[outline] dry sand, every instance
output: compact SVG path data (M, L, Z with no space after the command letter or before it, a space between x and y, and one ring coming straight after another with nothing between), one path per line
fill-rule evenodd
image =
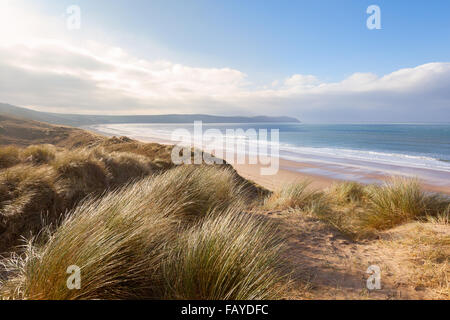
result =
M415 260L414 256L423 249L423 244L407 245L401 245L401 239L410 237L411 234L424 234L421 228L432 229L440 228L439 232L433 230L433 237L450 239L450 231L448 226L438 226L416 222L409 223L381 233L378 240L354 241L345 237L341 233L325 223L311 216L299 214L294 211L272 211L260 214L279 223L280 232L286 237L287 247L285 255L287 261L286 270L290 270L292 283L291 290L287 294L287 299L337 299L341 300L366 299L384 300L389 299L450 299L448 288L443 290L431 287L423 287L417 284L416 278L427 270L425 266ZM367 290L368 266L377 265L381 271L381 290ZM442 273L450 271L448 267ZM448 246L443 250L449 250Z

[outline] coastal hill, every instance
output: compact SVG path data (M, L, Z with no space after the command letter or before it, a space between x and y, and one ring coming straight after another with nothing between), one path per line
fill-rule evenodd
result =
M51 144L57 146L63 146L67 148L72 148L84 145L88 145L101 140L103 138L93 133L77 128L60 125L53 125L48 123L32 120L24 119L17 117L3 115L0 111L0 145L8 145L25 146L41 144Z
M191 123L195 121L202 121L205 123L265 123L269 122L276 123L297 123L301 122L297 118L282 116L278 117L260 116L251 117L237 116L220 116L201 114L178 114L156 115L90 115L68 114L41 112L21 107L0 103L0 115L4 115L26 119L40 121L55 124L74 126L81 126L99 124L143 123Z

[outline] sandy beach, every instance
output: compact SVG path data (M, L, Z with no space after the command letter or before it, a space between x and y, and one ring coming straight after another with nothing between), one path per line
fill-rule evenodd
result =
M275 175L268 176L264 176L260 174L261 165L239 164L232 165L241 176L271 190L274 190L283 186L283 185L305 179L309 179L312 183L311 186L318 189L322 189L328 187L334 182L345 181L345 179L339 179L316 174L306 173L297 170L312 169L320 169L320 165L312 165L309 163L303 163L282 159L280 159L280 168ZM450 187L429 184L422 181L422 184L425 190L442 193L450 195ZM391 176L387 175L365 174L364 176L367 181L373 181L373 183L381 183L388 180Z

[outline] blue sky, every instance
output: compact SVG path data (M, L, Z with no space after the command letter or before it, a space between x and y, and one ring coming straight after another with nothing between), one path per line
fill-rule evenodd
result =
M122 0L94 0L62 1L46 0L43 7L50 14L62 13L68 5L78 3L82 9L85 23L90 27L100 27L112 34L116 34L119 46L127 35L158 44L162 47L160 52L148 52L145 43L128 42L128 46L134 53L150 58L169 58L181 63L203 67L231 67L259 77L287 76L294 73L313 74L327 80L338 80L355 72L371 72L383 74L407 67L412 67L432 61L448 61L450 54L450 1L366 1L362 0L324 1L267 1L251 0L247 1L175 0L135 0L131 2ZM382 30L368 30L366 26L366 7L376 3L382 11Z
M33 2L0 0L0 3L9 3L2 10L6 17L26 15L9 23L32 20L26 27L18 25L22 33L13 36L10 47L3 46L5 73L19 74L30 82L17 80L17 88L11 84L0 99L42 110L66 112L152 113L183 112L233 113L252 114L267 113L293 115L314 121L322 119L325 111L329 121L340 121L354 115L355 121L375 118L381 121L405 119L409 121L434 120L450 117L448 89L450 85L450 37L450 1L374 1L356 0L276 1L136 0L132 1L82 0L38 0ZM74 3L81 8L82 29L74 31L64 29L65 9ZM366 26L367 6L377 4L381 10L382 30L369 30ZM28 51L23 57L7 56L22 37ZM38 95L45 89L46 78L49 90L57 86L64 95L53 92L45 99ZM30 92L29 97L14 95L13 90ZM112 48L119 48L123 54L111 56ZM52 65L46 65L51 55L58 57ZM30 84L39 79L39 91ZM58 39L58 43L48 44L49 39ZM128 71L141 68L139 75ZM106 64L110 70L99 72Z

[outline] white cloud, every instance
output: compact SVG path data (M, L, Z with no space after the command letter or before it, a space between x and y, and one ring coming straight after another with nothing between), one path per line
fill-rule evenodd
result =
M320 83L318 79L315 76L311 75L307 75L295 74L284 81L285 86L289 87L298 88L312 88L319 84Z
M42 110L81 113L188 113L205 112L213 114L286 114L312 120L391 120L400 121L423 120L450 120L450 63L430 63L407 69L402 69L380 77L371 73L356 73L339 82L321 82L316 76L295 74L283 80L276 79L262 89L254 87L244 72L230 68L201 68L188 66L169 61L150 61L130 55L125 48L120 48L97 42L69 37L66 31L48 27L64 23L61 19L47 20L28 11L15 9L9 16L4 10L1 17L10 17L1 23L0 28L7 25L10 30L17 30L7 36L4 28L1 34L6 36L0 44L0 102L29 106ZM19 23L21 13L28 22L25 27ZM47 21L46 26L38 25L41 21Z

